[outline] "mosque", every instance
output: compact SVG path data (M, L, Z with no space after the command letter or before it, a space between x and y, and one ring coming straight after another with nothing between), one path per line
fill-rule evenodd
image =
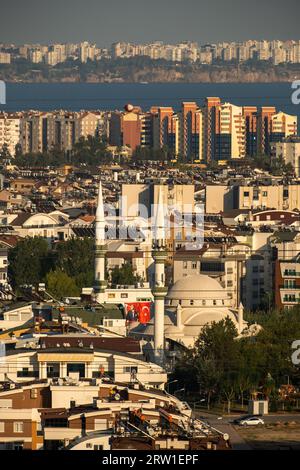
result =
M150 287L136 287L132 289L131 297L136 303L140 297L146 297L154 299L152 313L152 317L148 323L133 322L129 333L146 341L152 346L155 357L161 357L164 351L169 348L171 344L180 346L189 347L193 345L204 325L230 317L240 335L249 329L243 317L243 307L241 303L238 309L230 309L230 302L226 290L220 285L218 281L206 275L199 274L182 278L168 289L165 283L165 265L167 258L165 227L165 220L162 191L160 190L157 204L153 234L153 248L152 255L155 266L155 280L151 292ZM95 286L93 290L95 300L99 303L109 302L108 291L110 294L121 289L108 289L105 277L105 256L106 252L105 229L105 223L101 183L100 181L96 217L95 258ZM123 295L129 290L124 287Z

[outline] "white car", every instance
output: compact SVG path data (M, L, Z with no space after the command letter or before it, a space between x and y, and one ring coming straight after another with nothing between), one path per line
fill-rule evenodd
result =
M264 425L264 420L258 417L254 417L256 416L252 417L251 417L240 420L239 424L242 426L251 426L260 425Z

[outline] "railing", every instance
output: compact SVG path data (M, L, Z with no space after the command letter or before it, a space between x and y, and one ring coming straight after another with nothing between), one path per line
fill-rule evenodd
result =
M38 378L39 376L39 371L18 371L17 373L17 377L20 378Z

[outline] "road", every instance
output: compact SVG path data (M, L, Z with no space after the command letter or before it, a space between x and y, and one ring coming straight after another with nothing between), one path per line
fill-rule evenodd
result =
M193 415L197 418L202 419L223 433L228 433L230 437L230 441L234 450L251 450L251 447L249 445L238 432L238 426L233 426L231 423L234 419L242 415L232 415L228 416L214 415L210 413L203 411L195 411ZM285 422L289 422L293 421L299 423L300 423L300 414L271 414L263 417L265 423L275 423L279 421Z

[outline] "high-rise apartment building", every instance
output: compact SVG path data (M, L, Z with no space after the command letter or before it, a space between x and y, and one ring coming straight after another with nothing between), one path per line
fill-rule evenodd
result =
M2 151L5 147L11 156L15 156L16 147L20 142L20 134L21 116L18 114L14 114L0 113L0 151Z
M153 117L153 145L154 149L159 149L167 147L174 157L178 156L179 150L179 119L178 115L174 113L173 107L159 107L157 108L151 108L150 112L152 113Z
M244 106L243 109L243 114L245 122L245 132L246 146L245 153L246 157L253 157L257 155L258 146L257 143L257 107L253 106Z
M6 52L0 52L0 64L10 64L11 62L11 54Z
M96 47L95 45L91 45L87 42L84 42L80 44L80 60L82 63L86 63L88 59L94 61L95 59L96 51Z
M183 102L180 115L180 155L185 159L193 162L203 160L203 150L204 146L203 133L203 113L196 102Z
M125 112L115 112L111 114L110 123L110 133L109 140L111 145L118 146L128 146L134 151L137 147L141 146L142 140L142 113L140 108L129 104L125 106Z
M204 147L204 151L205 161L209 162L214 159L215 137L216 113L217 107L221 105L221 101L219 97L208 97L205 101L205 105L203 110L204 114L204 134L205 138Z
M272 143L279 142L288 137L297 135L297 116L289 115L282 112L277 113L275 107L262 107L258 116L258 153L269 155L271 150L270 145Z
M216 118L214 159L220 161L244 158L246 153L245 132L245 122L242 108L229 103L225 103L217 107Z
M296 177L299 178L300 176L300 137L290 137L285 139L281 142L277 142L273 145L274 149L274 157L277 159L282 158L286 164L290 164L294 167Z

